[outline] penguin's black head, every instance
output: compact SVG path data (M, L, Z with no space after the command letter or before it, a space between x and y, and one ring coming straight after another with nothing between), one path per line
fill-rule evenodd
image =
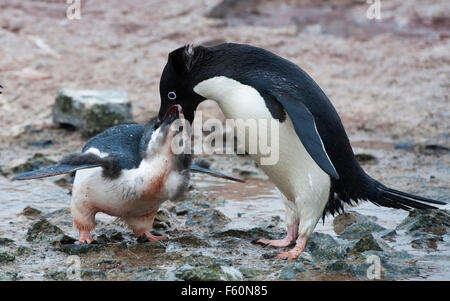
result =
M168 61L163 71L160 82L160 88L161 106L157 119L162 120L169 107L175 104L179 104L182 108L185 118L192 124L194 117L194 113L197 107L205 98L195 93L193 89L199 81L200 71L204 62L207 58L208 51L207 48L200 46L194 47L190 45L175 50L169 54Z

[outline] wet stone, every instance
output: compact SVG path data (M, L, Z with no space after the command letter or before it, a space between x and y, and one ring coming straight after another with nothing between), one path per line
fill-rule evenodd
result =
M358 213L353 211L347 211L349 212L342 213L336 216L333 220L333 224L334 230L336 234L341 234L346 228L355 223L362 223L368 221L373 221L377 220L373 217L369 217Z
M396 230L392 229L388 229L381 231L379 234L381 238L391 241L395 240L395 238L397 235L397 234Z
M369 164L374 165L372 164L377 164L378 162L377 158L373 155L364 153L358 153L360 154L356 154L355 157L359 163L364 164Z
M306 266L301 262L297 262L294 264L290 264L282 269L281 273L279 278L283 280L290 280L294 279L297 275L298 274L308 272L308 270Z
M19 246L16 251L16 255L19 256L24 255L28 255L35 254L36 252L36 251L32 249L25 246Z
M59 249L61 251L67 254L72 255L77 255L90 253L94 253L101 252L104 248L104 246L99 244L70 244L68 245L61 245Z
M162 280L161 277L161 276L157 271L149 269L149 270L140 271L136 274L132 280L135 281L155 281Z
M124 240L123 234L120 232L116 230L112 229L113 230L109 230L105 233L103 233L96 238L97 241L101 244L111 243L115 243L120 242Z
M239 270L242 274L244 278L248 279L252 279L258 277L260 274L261 276L261 271L256 269L248 268L240 268Z
M26 240L28 241L43 240L47 239L51 236L55 236L59 235L64 234L62 230L58 227L54 225L49 222L44 218L40 218L40 219L36 221L32 224L28 230Z
M66 89L62 89L59 93L55 101L53 108L53 122L60 125L69 125L80 130L84 136L90 136L109 128L109 127L125 123L131 123L133 120L131 108L131 104L126 91L75 90Z
M344 260L333 260L329 262L326 268L327 273L328 272L342 274L353 274L353 272L349 264Z
M368 250L383 251L383 249L377 241L372 234L367 234L367 235L356 241L350 243L348 247L347 248L348 253L353 254L358 254Z
M255 241L263 237L271 239L278 239L282 235L266 228L262 227L254 227L256 228L244 229L230 229L222 231L218 231L211 233L211 236L219 238L222 237L235 237L243 239L249 239Z
M175 274L177 278L187 281L217 281L221 280L220 274L221 270L219 266L213 267L212 266L206 267L194 267L190 265L184 265L179 268Z
M385 228L371 221L367 221L359 223L355 223L347 227L339 236L339 238L348 239L357 239L374 232L378 232L386 230Z
M421 210L413 209L409 214L397 227L397 229L403 229L410 233L415 232L413 231L425 232L437 235L443 235L447 233L450 226L450 214L448 210L435 209L433 210Z
M11 262L15 260L15 256L12 254L8 252L0 250L0 263L4 263Z
M231 220L218 210L214 209L204 209L206 210L201 210L193 212L189 212L187 218L186 223L185 221L186 226L198 226L212 231L217 230L223 228L226 224L230 222Z
M193 205L189 202L184 202L172 208L172 212L173 210L177 216L182 216L187 214L191 211L194 211L195 209Z
M52 244L57 245L64 245L73 244L77 241L76 239L65 234L60 234L62 235L58 235L52 242Z
M443 237L438 235L432 234L429 233L416 231L413 236L414 238L411 242L411 246L416 249L432 249L436 250L438 246L438 242L442 242L443 241Z
M170 243L178 243L183 247L192 247L196 248L201 247L206 247L210 246L208 242L194 235L184 235L178 237L172 238L170 239Z
M306 250L312 257L316 261L321 261L335 259L341 259L345 257L345 252L336 240L334 240L332 236L324 233L314 232L311 236Z
M45 273L44 277L57 281L63 281L67 280L67 271L66 269L62 269L60 270L55 270L49 271L46 273Z
M18 273L13 271L8 271L0 269L0 281L14 281L18 279Z
M48 158L44 155L40 153L35 153L32 157L26 158L20 158L13 160L5 167L4 167L3 171L5 175L17 174L26 172L38 169L55 164L57 162Z
M4 238L0 237L0 246L2 246L14 244L14 241L8 238Z
M21 214L29 218L34 219L40 216L42 213L41 211L35 208L28 206L22 211L22 213Z
M81 273L81 278L84 280L102 280L106 278L106 273L100 270L82 270Z

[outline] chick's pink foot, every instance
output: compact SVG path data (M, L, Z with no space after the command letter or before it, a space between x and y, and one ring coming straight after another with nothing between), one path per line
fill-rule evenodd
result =
M150 231L146 231L145 233L144 231L144 234L150 242L155 242L160 241L167 240L168 237L166 236L156 236L150 233Z

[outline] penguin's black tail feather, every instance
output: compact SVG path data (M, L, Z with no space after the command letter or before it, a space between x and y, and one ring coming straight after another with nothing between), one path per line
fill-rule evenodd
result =
M375 198L368 198L368 200L377 205L399 209L403 209L409 211L412 209L438 209L438 208L428 204L444 205L447 203L440 201L412 194L389 188L385 186L378 182L375 183L376 187L378 191Z
M63 157L58 164L49 167L20 174L13 177L13 180L26 180L42 178L65 174L73 172L78 170L97 167L103 167L103 176L109 178L116 178L120 175L121 171L118 161L113 157L108 157L102 158L96 154L88 153L74 153Z

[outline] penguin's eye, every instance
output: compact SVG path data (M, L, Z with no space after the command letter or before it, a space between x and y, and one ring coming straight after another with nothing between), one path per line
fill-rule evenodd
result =
M175 92L172 91L168 93L168 98L171 100L175 100L176 98L177 97Z

